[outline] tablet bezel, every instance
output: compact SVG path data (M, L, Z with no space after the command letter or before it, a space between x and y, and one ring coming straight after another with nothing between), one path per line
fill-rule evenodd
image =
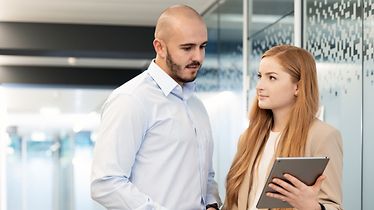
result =
M266 196L266 192L276 192L268 186L274 177L284 179L283 174L287 173L294 176L307 185L313 185L318 177L322 175L329 161L329 157L279 157L274 160L273 165L263 189L259 199L256 206L258 208L293 208L289 203L273 198Z

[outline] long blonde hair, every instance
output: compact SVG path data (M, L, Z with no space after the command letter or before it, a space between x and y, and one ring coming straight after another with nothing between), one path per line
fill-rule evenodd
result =
M298 93L295 104L290 112L288 121L282 132L275 155L284 157L295 156L303 156L304 154L307 137L310 126L318 110L319 100L318 86L316 72L316 65L313 56L304 49L289 45L280 45L270 49L263 54L262 58L269 57L276 58L279 63L298 85ZM235 205L237 205L240 186L250 166L251 178L253 173L255 163L266 142L273 125L273 115L271 110L259 108L257 98L251 109L249 118L250 122L249 126L242 136L238 144L238 149L226 179L226 199L225 208L230 209ZM249 184L252 185L252 179Z

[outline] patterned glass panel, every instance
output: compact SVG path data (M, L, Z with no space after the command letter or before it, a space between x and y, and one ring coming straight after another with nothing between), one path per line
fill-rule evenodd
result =
M307 0L305 11L305 47L316 57L320 92L321 102L324 112L324 119L340 130L343 136L344 150L344 168L343 181L344 205L346 209L356 209L360 206L361 192L361 186L359 185L361 178L361 148L362 144L361 129L362 76L362 22L361 13L362 5L360 0L351 0L347 1L333 0Z
M364 87L363 94L364 94L363 101L363 134L364 138L363 147L363 195L363 210L369 210L373 209L374 203L373 196L374 182L371 180L374 176L374 166L373 162L374 158L373 150L374 146L374 132L373 128L374 122L374 52L374 0L364 0L364 13L363 44L363 89Z

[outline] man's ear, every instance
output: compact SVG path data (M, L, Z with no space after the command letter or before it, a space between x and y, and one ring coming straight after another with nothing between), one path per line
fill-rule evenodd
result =
M166 53L166 47L165 43L161 40L156 38L155 40L154 38L153 44L155 51L159 57L165 58L167 54Z

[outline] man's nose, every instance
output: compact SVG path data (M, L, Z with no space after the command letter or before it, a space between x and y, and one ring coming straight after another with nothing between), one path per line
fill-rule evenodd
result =
M205 54L205 49L202 49L198 48L194 51L193 60L199 61L201 64L203 60L204 60Z

